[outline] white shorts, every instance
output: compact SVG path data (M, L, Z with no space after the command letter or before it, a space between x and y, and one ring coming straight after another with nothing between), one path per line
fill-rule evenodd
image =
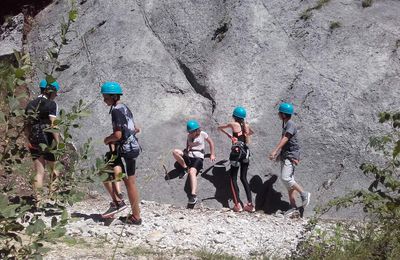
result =
M292 188L296 183L294 179L294 175L295 167L291 161L287 159L285 159L285 160L281 162L281 180L282 182L288 190L291 190Z

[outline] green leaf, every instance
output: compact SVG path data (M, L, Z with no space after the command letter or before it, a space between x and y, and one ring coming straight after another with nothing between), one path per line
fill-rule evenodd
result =
M21 206L18 204L11 204L13 205L8 205L8 206L2 209L1 209L0 213L3 217L8 218L15 217L16 215L16 209Z
M4 208L8 205L8 199L6 195L0 194L0 210Z
M398 140L395 145L395 146L393 150L393 158L395 158L399 155L400 151L400 140Z
M55 79L52 75L46 75L46 78L45 78L48 83L49 84L50 84L56 81L56 77Z
M381 112L379 115L379 122L382 123L386 122L386 121L390 120L391 116L391 114L387 112Z
M42 143L40 143L39 146L40 147L42 151L46 150L48 146L46 144Z
M0 124L2 124L6 123L6 119L4 113L0 111Z
M73 11L72 9L69 13L69 20L73 22L75 22L78 16L78 12L75 8Z
M30 224L26 229L27 236L28 235L30 235L39 233L43 231L46 227L46 226L43 220L39 219L33 224Z
M60 129L58 128L47 128L43 130L46 132L51 133L60 133Z
M25 71L23 69L19 68L15 70L15 77L19 79L23 79L25 74Z
M68 220L68 213L66 209L64 209L61 216L61 222L66 223Z

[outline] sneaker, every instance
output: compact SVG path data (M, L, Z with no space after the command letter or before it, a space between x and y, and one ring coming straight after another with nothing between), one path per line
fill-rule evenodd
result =
M120 200L122 201L117 202L118 212L122 211L127 208L127 206L125 202L123 201L125 200Z
M103 218L107 218L111 217L115 214L127 208L127 206L124 201L119 201L121 202L112 202L111 201L110 206L107 211L102 214L102 216Z
M297 209L295 208L291 208L285 212L284 215L284 216L289 217L293 216L296 212L297 214Z
M253 204L251 203L247 203L244 207L243 209L248 212L255 212L255 208Z
M236 212L242 212L243 211L242 207L240 203L239 203L235 205L234 204L233 211Z
M180 179L184 178L187 174L188 172L188 168L186 168L182 170L179 174L179 179Z
M189 197L188 204L196 204L198 199L196 195L192 195Z
M137 219L132 215L131 215L127 217L126 224L135 225L141 225L142 223L142 219L140 218L141 219Z
M301 196L302 202L302 206L305 207L309 205L311 193L309 192L305 192L304 196Z

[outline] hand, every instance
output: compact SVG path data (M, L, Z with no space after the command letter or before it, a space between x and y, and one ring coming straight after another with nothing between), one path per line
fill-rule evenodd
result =
M232 143L235 143L239 140L237 138L232 136L231 139Z
M298 165L300 161L295 159L293 159L292 162L294 165Z
M108 145L110 143L109 138L110 137L106 137L104 140L104 144Z
M276 160L277 156L278 155L276 150L272 151L269 155L269 159L272 160Z
M30 143L28 143L27 146L28 149L34 149L34 146Z
M213 163L216 159L216 156L213 154L210 155L210 159Z

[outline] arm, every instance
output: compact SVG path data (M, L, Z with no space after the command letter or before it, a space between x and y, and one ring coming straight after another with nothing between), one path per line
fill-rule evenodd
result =
M289 140L291 136L289 133L286 133L280 140L278 144L272 152L270 153L269 158L271 160L275 160L277 158L278 154L278 153Z
M118 130L115 131L110 135L105 138L104 141L104 142L106 145L115 143L115 142L119 141L122 137L122 131Z
M139 128L135 126L135 134L137 134L141 133L141 128Z
M233 129L232 125L230 124L232 123L228 123L228 124L218 126L218 128L217 129L228 136L232 141L232 142L236 142L238 140L235 138L229 133L224 129L228 128Z
M211 161L215 161L216 158L215 153L215 148L213 140L209 137L205 139L208 143L210 147L210 153L211 153L210 157Z

